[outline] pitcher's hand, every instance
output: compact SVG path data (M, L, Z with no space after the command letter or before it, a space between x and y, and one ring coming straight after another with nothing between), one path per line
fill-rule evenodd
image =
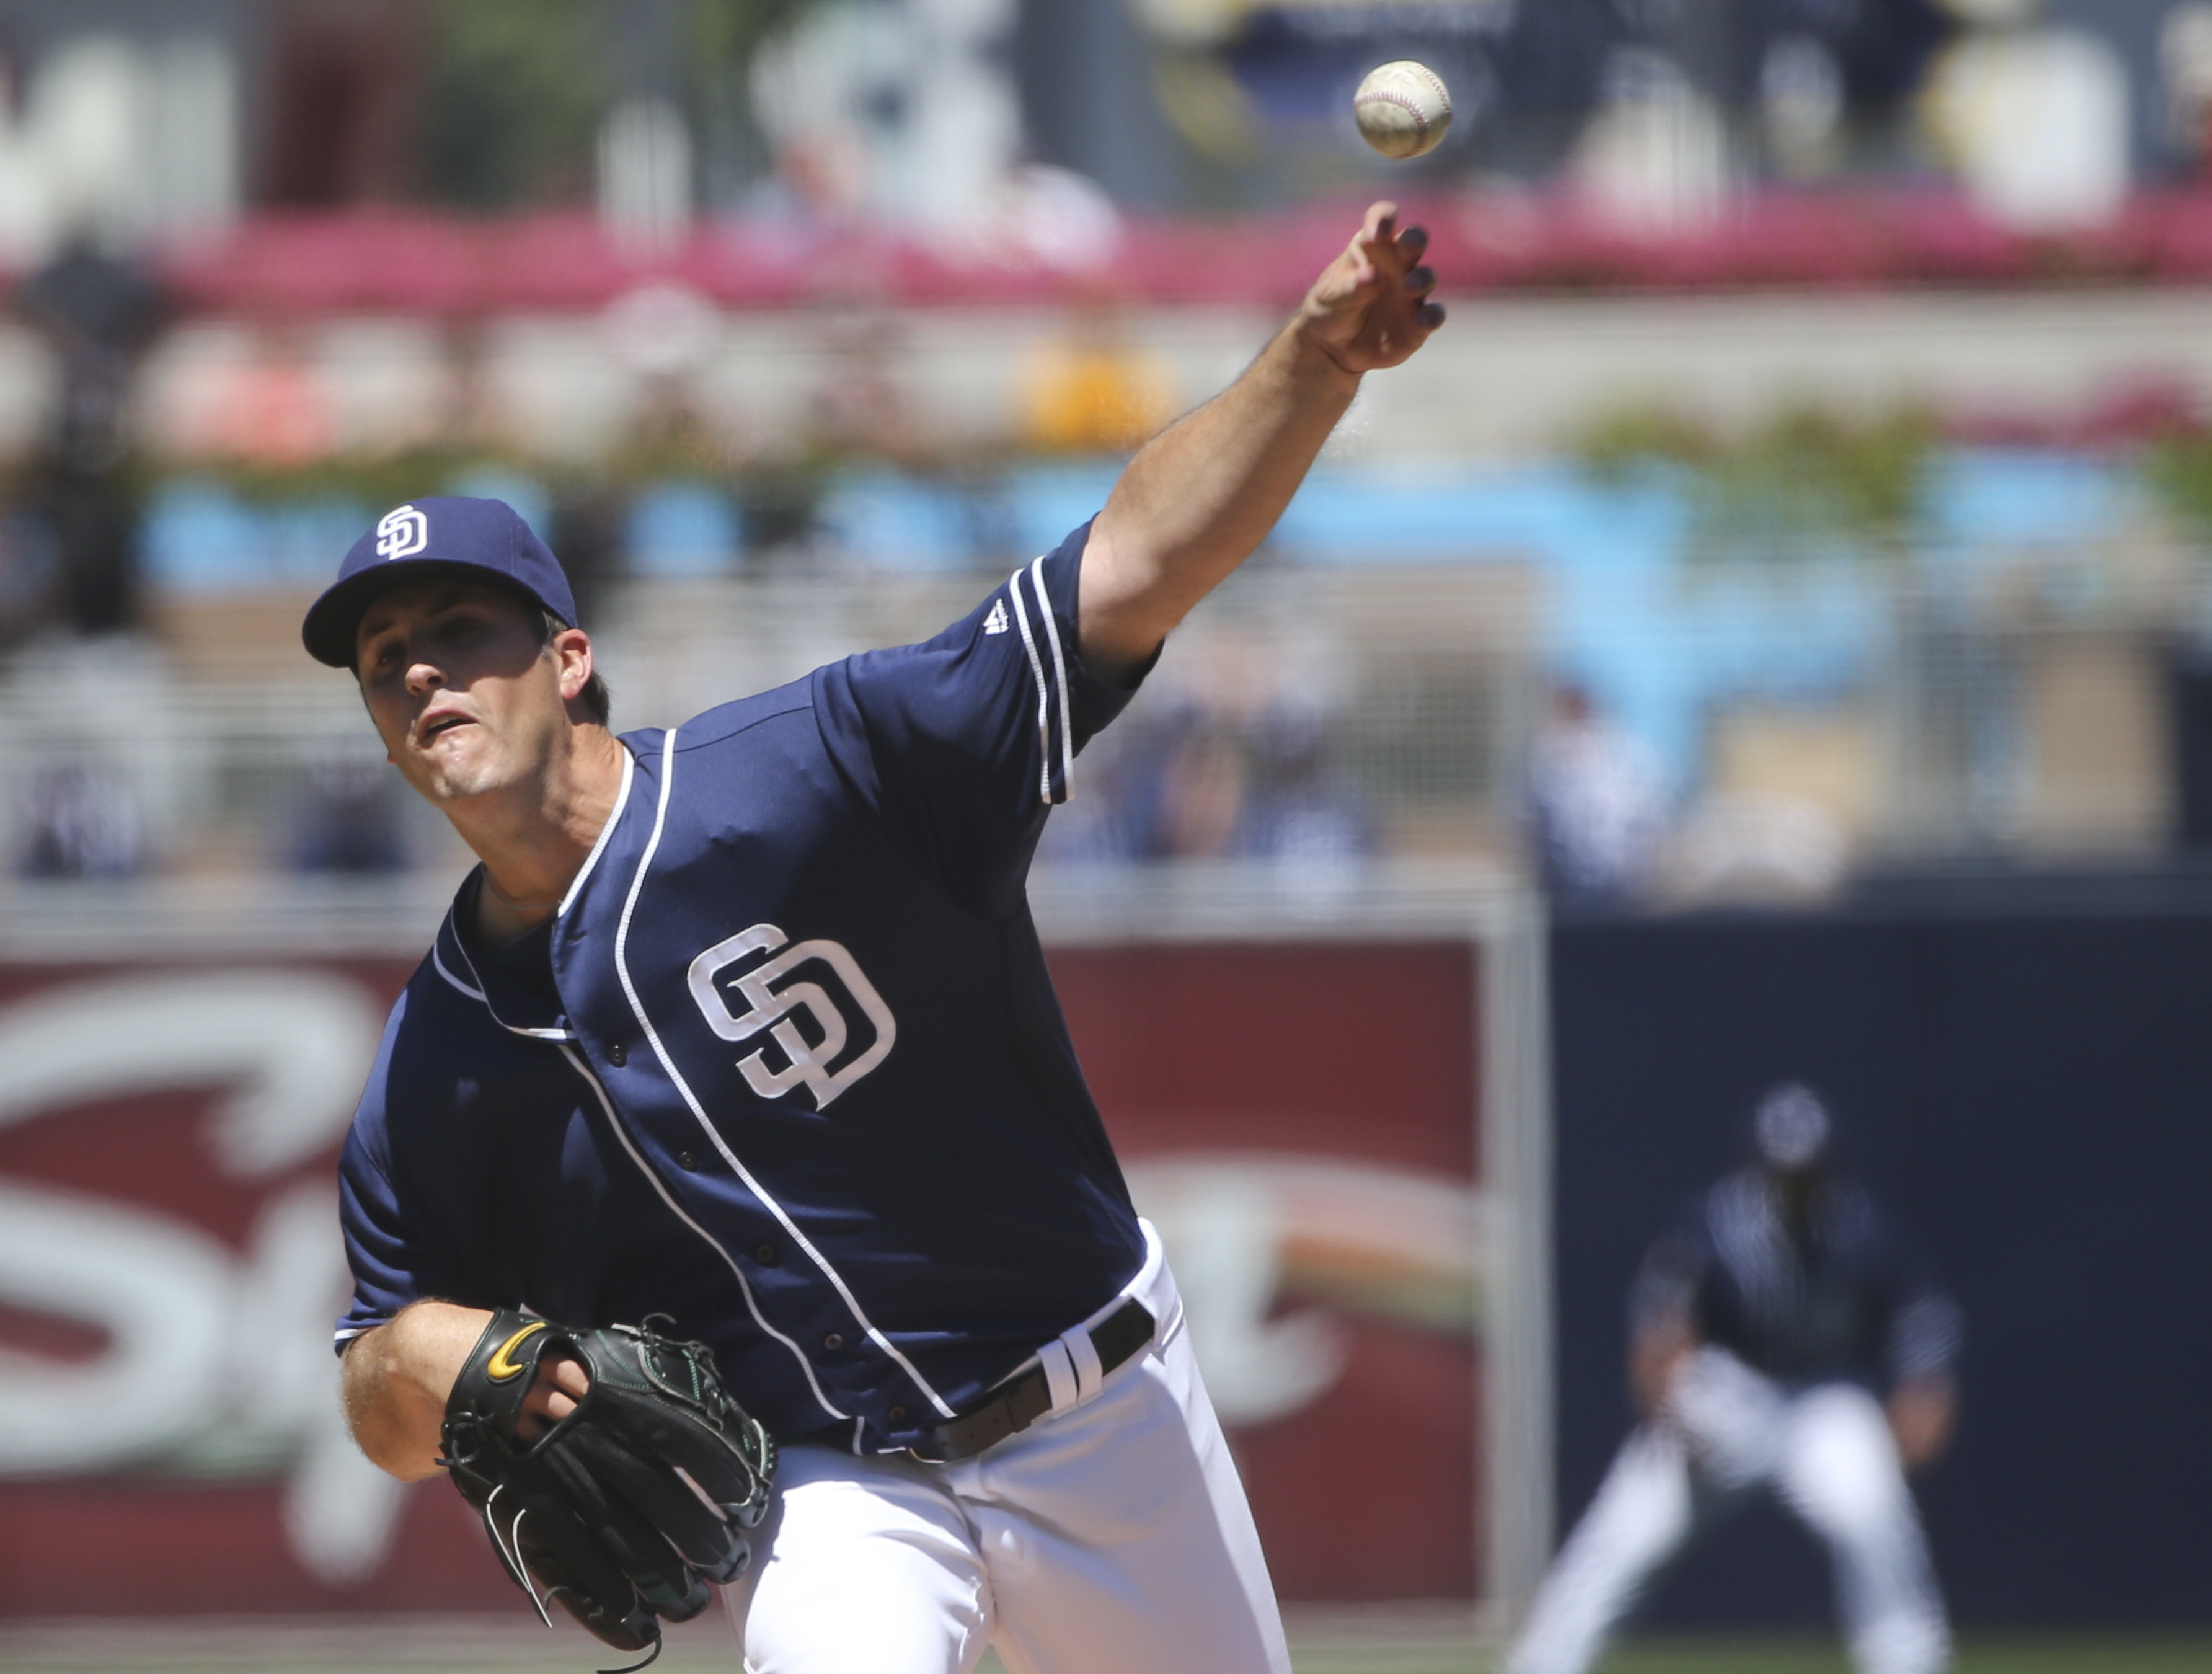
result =
M581 1363L569 1355L548 1356L539 1367L538 1376L523 1403L523 1417L516 1426L516 1434L526 1440L536 1440L574 1410L590 1388L589 1376Z
M1345 371L1355 374L1398 365L1413 355L1444 319L1443 305L1428 300L1437 281L1433 271L1419 264L1429 238L1420 227L1396 229L1396 205L1385 202L1370 205L1358 233L1318 279L1302 304L1297 327L1299 337Z

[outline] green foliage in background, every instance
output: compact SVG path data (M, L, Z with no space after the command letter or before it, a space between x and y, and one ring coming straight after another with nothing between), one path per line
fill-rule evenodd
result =
M434 0L428 11L420 135L425 187L433 200L478 211L539 206L586 199L592 191L599 125L607 102L605 0Z
M771 473L720 460L684 441L639 435L611 455L586 464L476 447L428 444L382 452L337 453L303 465L268 466L235 460L198 461L184 474L222 486L245 501L266 507L337 499L369 506L388 506L425 493L447 492L447 484L485 473L513 473L541 484L556 494L592 493L623 496L649 484L684 481L745 486L763 477L799 475L791 468Z
M504 458L487 450L431 444L374 453L337 453L301 465L268 466L229 460L199 461L176 473L222 485L248 502L263 506L285 506L332 499L376 507L393 505L422 494L447 492L446 485L473 472L510 468L542 480L548 474L538 462Z
M620 32L653 24L654 14L616 0L431 0L426 10L419 127L420 162L425 194L432 202L481 213L586 203L593 194L599 125L618 94ZM665 19L679 85L671 90L694 116L702 200L709 210L721 207L769 167L768 151L753 116L748 78L759 45L822 0L683 0Z
M1656 406L1625 409L1596 421L1572 441L1571 452L1583 470L1601 484L1622 488L1658 473L1683 482L1692 501L1692 551L1700 558L1770 563L1841 557L1900 558L1924 514L1926 493L1941 434L1933 415L1920 406L1898 406L1862 417L1801 405L1747 429L1726 430Z
M2151 442L2139 456L2140 472L2145 484L2175 522L2203 548L2212 552L2212 431L2198 429L2177 430Z

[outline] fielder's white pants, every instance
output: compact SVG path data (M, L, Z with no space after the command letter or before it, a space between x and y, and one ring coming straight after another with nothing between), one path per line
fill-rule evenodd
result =
M1662 1416L1632 1433L1546 1579L1528 1624L1505 1665L1509 1674L1579 1674L1595 1661L1611 1630L1634 1605L1650 1580L1707 1517L1755 1488L1771 1490L1824 1540L1833 1556L1838 1604L1852 1657L1861 1674L1933 1674L1948 1663L1949 1629L1901 1464L1881 1404L1857 1385L1830 1383L1791 1394L1720 1349L1699 1349L1678 1380Z
M1130 1289L1161 1324L1152 1346L1109 1374L1091 1397L966 1462L929 1466L902 1455L860 1458L824 1446L794 1445L781 1454L780 1509L757 1549L749 1592L731 1590L749 1674L969 1674L990 1644L1014 1674L1291 1674L1279 1616L1243 1491L1192 1355L1176 1289L1150 1227L1151 1258Z

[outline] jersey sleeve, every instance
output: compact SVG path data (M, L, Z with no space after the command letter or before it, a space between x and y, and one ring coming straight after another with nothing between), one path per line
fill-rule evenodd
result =
M334 1345L341 1354L351 1340L382 1324L413 1301L452 1293L453 1263L441 1257L410 1222L393 1181L386 1119L388 1080L393 1048L407 1000L404 995L388 1022L369 1080L342 1152L339 1171L341 1227L354 1282L353 1297L337 1325Z
M1077 758L1088 740L1118 715L1133 693L1095 676L1082 662L1076 642L1080 567L1090 525L1085 524L1053 551L1018 569L967 615L925 643L858 655L817 672L815 703L825 743L842 775L881 821L896 846L966 909L1000 918L1018 910L1028 863L1048 811L1074 790Z
M1885 1372L1892 1384L1955 1376L1963 1343L1963 1316L1955 1300L1942 1284L1923 1245L1885 1214L1879 1214L1875 1227L1887 1293L1881 1348Z
M1701 1214L1686 1210L1649 1249L1632 1283L1628 1294L1627 1318L1632 1335L1697 1324L1699 1296L1712 1261Z

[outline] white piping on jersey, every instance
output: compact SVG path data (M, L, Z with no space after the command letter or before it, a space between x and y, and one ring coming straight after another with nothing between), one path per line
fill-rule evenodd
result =
M438 938L434 938L431 956L434 966L440 975L452 986L489 1007L489 1001L485 994L478 988L473 987L455 975L444 963L438 949ZM459 942L458 927L456 932L457 947ZM495 1013L495 1021L498 1020Z
M1072 719L1065 658L1054 615L1044 584L1042 571L1044 559L1041 555L1030 567L1033 587L1039 602L1041 618L1051 647L1058 695L1061 758L1061 800L1065 800L1073 792Z
M615 963L617 975L630 1007L661 1066L712 1144L752 1195L769 1209L790 1238L824 1275L872 1342L898 1365L945 1418L953 1417L953 1411L912 1363L868 1318L840 1274L735 1155L678 1068L641 1003L626 965L627 936L639 896L662 837L672 786L677 727L666 732L662 755L662 778L653 830L636 869L619 919L615 942Z
M1049 695L1025 606L1022 600L1019 583L1024 571L1018 569L1009 584L1009 593L1014 605L1017 621L1030 666L1038 696L1037 727L1041 761L1040 800L1048 806L1052 801L1050 792L1050 770L1051 757L1048 718Z
M635 758L627 746L622 746L623 774L617 800L585 861L562 897L556 913L556 917L565 916L605 849L621 816L631 789L635 767Z
M577 1037L573 1031L550 1028L541 1029L510 1025L500 1017L481 987L473 987L455 975L445 964L438 950L438 938L434 938L431 956L434 969L453 986L482 1003L498 1026L511 1033L531 1038L562 1042L574 1041ZM457 924L454 928L457 953L472 977L477 975Z
M594 1071L573 1047L564 1045L561 1050L595 1093L610 1124L634 1163L676 1217L714 1250L736 1278L754 1320L765 1333L784 1345L798 1361L815 1400L835 1419L852 1417L828 1399L808 1359L796 1342L770 1324L763 1313L746 1274L722 1245L684 1208L638 1149Z
M626 747L623 751L623 773L617 799L583 864L566 892L555 915L556 918L567 911L606 846L625 807L632 785L635 760ZM434 969L453 987L483 1004L499 1026L513 1033L532 1038L566 1042L578 1038L573 1030L526 1028L511 1025L500 1019L483 989L461 979L443 962L434 937L430 954ZM480 983L465 942L456 923L455 940L459 957Z
M1052 794L1051 689L1047 680L1019 584L1027 570L1018 569L1010 581L1008 590L1014 605L1016 618L1031 669L1037 692L1037 729L1040 754L1040 799L1049 807L1055 801ZM1049 626L1049 604L1043 608ZM1065 731L1065 715L1061 723Z

